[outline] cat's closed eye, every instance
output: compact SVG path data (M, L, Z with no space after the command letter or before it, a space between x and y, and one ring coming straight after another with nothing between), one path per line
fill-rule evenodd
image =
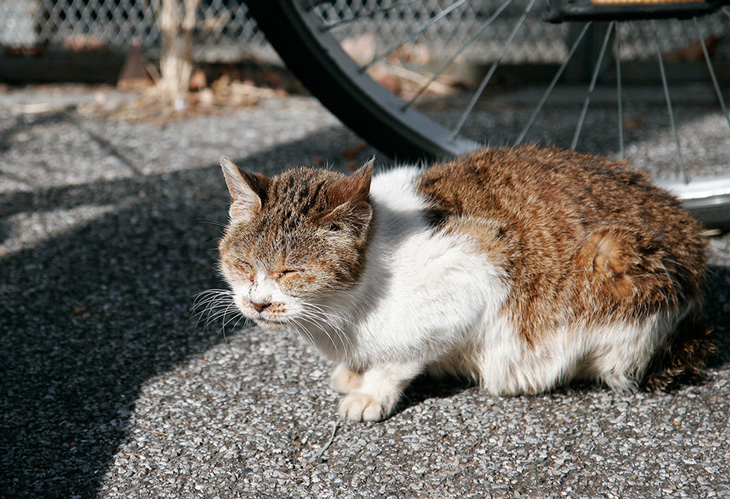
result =
M247 262L243 260L236 260L234 264L235 268L244 274L251 279L253 279L254 275L253 269L251 265Z
M284 269L286 270L279 271L277 278L281 278L286 276L288 275L295 274L300 272L300 270L296 269Z

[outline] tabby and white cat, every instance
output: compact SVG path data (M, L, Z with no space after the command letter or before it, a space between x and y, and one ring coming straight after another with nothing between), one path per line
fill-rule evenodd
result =
M297 168L272 177L241 171L226 157L220 161L231 196L230 222L220 243L221 271L230 285L235 306L264 329L294 328L314 343L325 356L339 364L332 377L332 388L346 394L339 407L341 416L354 420L381 420L392 413L408 383L421 373L449 373L473 378L492 394L530 394L546 391L577 378L595 379L621 391L643 385L664 388L679 375L699 373L704 352L710 347L701 330L705 243L698 224L671 195L651 185L645 176L618 162L564 150L528 146L512 149L491 148L425 169L401 167L372 176L371 163L349 176L323 169Z

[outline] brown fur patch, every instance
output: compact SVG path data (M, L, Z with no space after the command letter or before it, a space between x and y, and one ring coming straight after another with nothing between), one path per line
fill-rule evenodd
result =
M650 184L645 174L633 171L624 163L559 149L525 146L512 149L487 149L431 168L424 172L418 191L433 203L430 211L440 216L431 218L443 229L468 235L494 261L505 269L514 291L505 310L513 320L527 344L533 344L563 324L581 322L588 326L620 320L631 322L680 303L700 301L704 278L705 242L700 233L700 225L682 208L674 197Z
M618 301L631 299L636 293L635 283L629 272L642 263L641 258L636 253L636 240L619 229L601 228L591 234L586 242L578 249L574 261L576 268L592 272L591 279L600 284L602 293L610 293L614 299Z

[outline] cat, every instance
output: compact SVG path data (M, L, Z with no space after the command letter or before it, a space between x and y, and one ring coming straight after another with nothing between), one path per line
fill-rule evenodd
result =
M681 207L679 201L622 162L564 150L531 145L514 148L490 148L427 168L398 167L373 175L372 161L349 176L329 170L300 167L272 177L240 170L227 157L220 161L231 198L228 226L219 244L220 267L236 307L265 330L295 329L314 344L321 353L338 364L331 378L331 387L345 395L339 406L339 415L350 420L377 421L391 416L408 384L421 373L469 377L493 394L508 395L543 393L579 378L598 381L617 391L642 387L666 389L683 376L701 375L704 355L713 348L701 327L706 244L699 223Z

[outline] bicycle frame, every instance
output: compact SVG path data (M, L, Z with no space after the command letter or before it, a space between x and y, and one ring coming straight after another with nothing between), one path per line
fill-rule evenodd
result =
M730 4L730 0L718 0L714 1L692 0L679 1L675 0L548 0L546 10L545 21L556 23L567 21L617 21L659 19L670 18L686 19L702 16L716 12L720 7Z

